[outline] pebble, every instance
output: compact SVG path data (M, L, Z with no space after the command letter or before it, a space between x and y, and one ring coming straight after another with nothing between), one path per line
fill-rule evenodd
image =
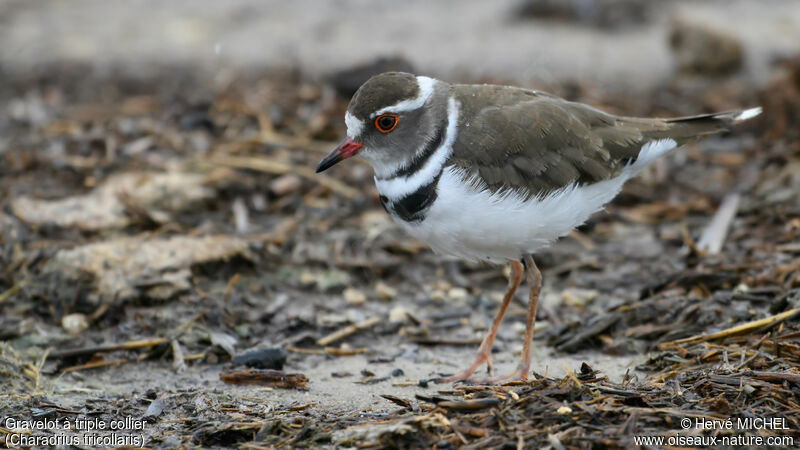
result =
M566 305L575 306L583 306L595 300L599 294L598 290L570 288L563 291L561 295L563 303Z
M67 315L62 318L62 326L66 331L72 335L78 335L87 329L89 325L87 317L83 314L79 313L75 313Z
M394 288L381 281L379 281L375 286L375 292L379 300L390 300L394 299L397 295L397 290Z
M344 298L348 305L356 306L365 304L367 299L364 293L359 290L352 288L347 288L343 293Z
M407 317L408 311L404 306L399 306L391 309L389 315L389 319L390 323L401 323L406 321L408 316Z
M465 300L468 296L468 292L466 289L459 287L454 287L449 289L447 293L447 297L452 300Z
M238 365L242 365L255 368L267 369L282 370L286 360L286 354L281 348L257 348L249 349L233 357L233 362Z

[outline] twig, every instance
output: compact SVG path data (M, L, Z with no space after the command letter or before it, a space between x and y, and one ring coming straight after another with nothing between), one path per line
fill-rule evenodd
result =
M368 350L366 347L354 348L324 347L325 354L336 356L350 356L364 353Z
M745 376L750 376L760 380L772 382L780 382L787 381L792 382L796 384L800 384L800 374L788 373L780 373L761 371L750 371L743 374Z
M490 408L500 404L500 398L491 397L489 398L481 398L464 400L448 401L443 401L436 404L437 407L455 410L472 410Z
M89 355L100 352L108 352L120 350L127 350L141 348L152 347L163 344L167 342L167 338L155 338L153 339L149 339L133 341L130 341L118 344L111 344L70 349L61 350L50 353L49 357L56 358L64 358L85 355Z
M36 375L34 386L34 391L38 393L39 391L40 377L41 371L46 361L51 349L48 347L41 356L35 367L35 371Z
M109 366L114 365L121 365L130 361L126 359L117 359L119 360L101 361L97 361L79 365L74 366L66 368L61 372L65 373L89 369Z
M410 341L420 345L446 345L459 346L463 345L466 346L480 344L483 340L479 338L471 339L443 339L432 337L414 337L409 339Z
M309 150L324 155L328 153L336 145L334 142L315 140L306 137L282 135L268 130L262 130L260 134L256 137L251 139L246 139L225 144L218 147L217 151L223 153L234 153L265 145L278 146L296 149Z
M314 354L318 355L325 354L325 351L320 349L302 348L300 348L292 346L287 346L286 349L287 351L296 353L305 354Z
M235 273L228 282L226 286L224 291L223 304L227 306L233 287L238 281L240 277L240 273Z
M207 162L211 164L243 169L249 169L268 173L280 175L288 173L294 173L319 184L349 199L353 199L361 195L359 191L350 187L345 184L325 175L318 174L310 167L302 166L263 158L249 157L221 156L217 155L212 158Z
M187 368L183 351L178 340L174 338L171 342L173 357L173 369L178 373L184 372Z
M380 322L380 318L376 316L365 320L359 323L350 325L334 332L318 340L317 344L321 346L328 346L334 342L344 338L362 330L372 327Z
M19 292L23 285L23 283L18 283L13 286L0 294L0 303L2 303L11 297Z
M795 308L773 316L739 325L713 333L705 335L699 335L672 341L662 343L658 345L658 349L661 350L683 344L693 344L720 339L731 336L746 333L758 329L774 325L800 312L800 308Z

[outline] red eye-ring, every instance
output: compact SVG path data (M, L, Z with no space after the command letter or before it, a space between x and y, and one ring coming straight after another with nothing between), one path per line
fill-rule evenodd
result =
M376 118L374 123L376 128L383 133L387 133L391 131L396 127L398 120L398 116L395 114L382 114Z

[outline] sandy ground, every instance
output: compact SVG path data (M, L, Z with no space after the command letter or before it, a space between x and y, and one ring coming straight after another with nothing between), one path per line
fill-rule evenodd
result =
M301 372L310 379L307 390L290 390L225 384L219 380L219 373L227 367L220 365L197 366L179 374L162 363L145 363L104 370L78 376L64 375L47 382L48 397L63 406L79 408L84 404L86 396L129 398L149 389L155 389L160 392L201 391L260 402L265 410L286 408L311 403L313 410L335 413L347 413L360 412L374 414L384 414L397 409L395 405L379 396L385 394L411 399L416 394L432 395L439 389L448 389L451 384L431 384L426 388L404 384L430 378L437 373L451 373L462 368L457 365L470 360L474 355L474 349L470 347L461 350L439 346L424 351L428 357L426 362L399 359L396 363L384 364L369 363L368 358L360 355L335 358L313 357L287 364L286 372ZM575 370L584 362L607 375L614 382L620 382L627 369L633 370L633 364L642 362L647 358L633 357L613 357L592 352L583 354L557 355L542 346L533 346L534 372L555 377L564 377L564 366ZM358 373L363 369L373 370L377 376L386 376L395 367L402 367L405 374L377 384L363 384L356 382L363 377ZM499 374L510 372L516 366L517 356L509 353L495 353L496 369ZM341 378L332 377L331 372L349 371L353 376ZM382 338L376 349L388 349L392 346ZM402 386L391 384L401 382Z

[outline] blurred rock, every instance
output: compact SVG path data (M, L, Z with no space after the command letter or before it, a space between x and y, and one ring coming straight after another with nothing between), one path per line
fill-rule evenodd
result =
M29 224L42 225L51 224L61 227L78 227L84 230L97 230L109 228L123 228L144 217L151 221L161 223L171 220L171 213L189 209L202 201L214 197L215 191L205 185L205 175L177 172L155 173L145 173L135 172L109 176L99 187L85 195L74 196L56 200L42 200L24 196L11 201L11 211L23 221Z
M395 298L397 294L397 290L394 288L381 281L379 281L375 286L375 292L379 300L391 300Z
M332 73L324 78L335 88L338 94L346 98L351 97L357 90L360 86L372 76L383 72L396 71L415 73L415 69L409 61L400 56L392 56L390 57L379 57L373 61L350 68Z
M363 305L367 300L366 295L358 289L348 288L343 292L343 296L347 304L353 306Z
M100 299L123 301L133 297L142 296L159 299L166 299L191 287L191 266L216 261L228 261L236 257L252 259L248 241L228 236L176 236L158 239L147 235L142 235L89 244L59 251L44 265L41 277L56 275L66 280L77 280L88 275L92 275L95 290L90 301L98 304Z
M599 294L598 290L591 289L569 288L562 292L561 296L563 303L572 306L582 307L596 299Z
M450 300L463 301L468 297L468 292L466 289L459 287L453 287L447 291L447 296Z
M678 17L672 23L669 39L669 44L674 56L676 68L679 73L712 76L728 75L737 72L743 65L743 52L741 43L735 36L701 25L688 22Z
M389 321L392 323L401 323L406 321L408 316L408 308L401 306L391 308L389 316Z
M655 9L667 2L658 2L635 0L522 0L514 13L516 18L530 18L552 20L575 23L605 29L616 29L629 26L643 25L652 19Z
M84 314L78 313L73 313L75 314L70 314L63 317L61 322L64 329L70 334L74 336L80 335L84 331L88 328L89 323L87 318Z
M281 348L272 348L256 347L247 350L233 357L233 362L238 365L242 365L254 368L267 369L282 370L286 361L286 354Z

